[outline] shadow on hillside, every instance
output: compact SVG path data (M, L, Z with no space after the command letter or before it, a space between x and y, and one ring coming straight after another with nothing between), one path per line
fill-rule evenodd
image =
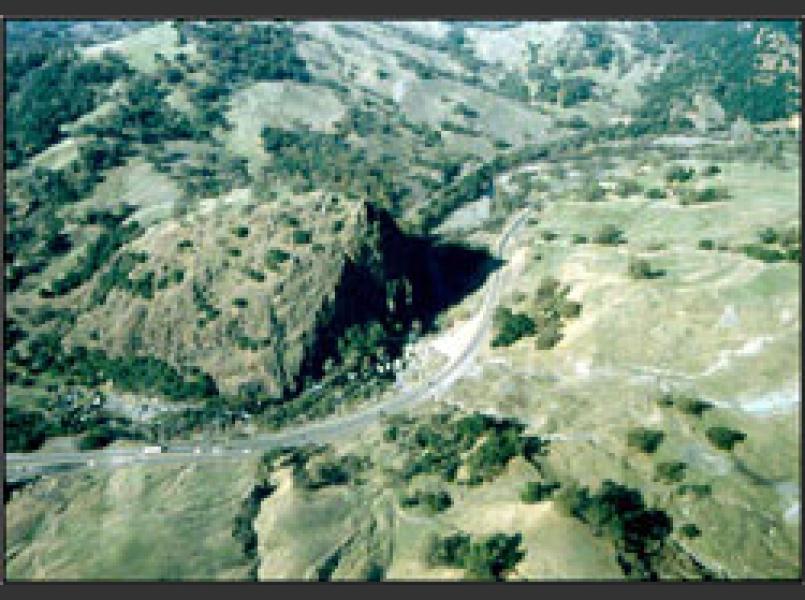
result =
M434 330L438 315L481 288L491 274L502 265L503 261L491 255L487 249L443 241L436 237L412 235L402 232L388 213L375 209L369 211L369 220L374 232L358 256L347 262L332 300L323 306L317 317L317 328L307 350L295 393L300 390L305 377L317 379L323 375L323 365L328 358L340 364L351 352L364 357L374 355L386 361L399 357L413 330L425 333Z

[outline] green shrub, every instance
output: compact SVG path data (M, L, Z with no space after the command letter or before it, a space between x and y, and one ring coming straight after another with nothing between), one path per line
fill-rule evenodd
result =
M107 446L118 438L118 432L114 429L105 425L100 425L91 429L79 440L77 445L78 449L82 451L98 449Z
M249 228L246 226L242 226L242 225L234 228L233 232L236 236L240 238L244 238L248 236L249 234Z
M721 173L721 168L717 165L713 164L707 166L703 172L703 176L713 176Z
M594 237L595 243L603 245L616 245L625 243L624 232L621 228L613 224L604 224L599 230Z
M669 170L666 175L666 180L669 182L686 182L692 180L695 174L695 170L692 166L687 168L680 165L676 165Z
M445 491L431 492L426 492L418 490L412 495L401 498L401 506L406 507L422 506L429 512L433 514L445 511L452 506L452 500L449 494Z
M723 426L712 426L706 430L706 436L713 446L721 450L731 451L734 447L736 443L743 442L747 437L745 433Z
M260 271L254 269L249 267L244 269L244 273L250 278L258 282L265 282L266 278L265 274Z
M643 191L643 187L638 181L627 179L619 182L616 189L616 193L623 199L632 195L638 194Z
M677 489L677 494L682 495L692 494L697 498L702 498L711 495L712 491L710 484L682 484Z
M242 545L244 554L249 558L254 559L257 555L257 534L254 528L254 522L259 512L263 500L268 497L276 490L276 486L265 480L256 484L242 502L233 524L232 536Z
M767 247L769 246L758 244L745 244L741 249L746 256L753 259L760 260L767 263L771 263L783 261L787 258L787 254L777 249Z
M561 484L557 482L551 482L547 483L539 482L527 482L525 488L520 496L523 502L528 503L537 503L547 499L553 495L554 491L560 488Z
M773 244L779 241L779 237L778 232L774 229L770 227L766 227L765 229L759 231L757 235L761 242L765 244Z
M680 532L681 535L687 538L693 538L701 536L701 531L699 527L692 523L688 523L680 527Z
M545 230L541 232L541 237L546 241L552 241L558 238L559 236L557 233L550 230Z
M651 265L646 259L631 257L628 263L628 274L635 279L653 279L661 277L665 275L665 271L661 269L652 269Z
M665 435L663 431L640 427L628 430L627 435L627 443L628 447L636 449L644 453L653 454L657 449L664 439Z
M577 244L585 244L589 241L587 236L582 234L573 234L572 239L572 243Z
M780 239L779 241L782 246L787 248L793 246L800 246L801 242L801 237L799 225L794 225L784 230L780 235Z
M287 252L278 248L272 248L267 251L266 260L267 267L274 271L278 271L280 265L290 259L291 255Z
M663 188L650 188L645 194L647 198L652 199L663 199L667 197L667 194Z
M561 317L566 318L574 318L578 317L581 313L582 305L580 302L564 299L564 301L560 304L559 313Z
M713 240L709 239L701 239L698 243L698 248L704 250L712 250L715 248L715 244Z
M312 239L312 232L305 230L294 230L292 237L294 243L302 245L311 243Z
M491 347L509 346L521 338L526 336L533 335L536 331L536 327L533 319L524 313L513 313L508 307L499 307L495 313L494 320L497 332L491 343Z
M536 348L540 350L547 350L552 348L562 340L562 334L559 328L559 324L555 321L550 321L547 325L541 328L537 336L536 344Z
M399 433L399 427L395 425L391 425L384 430L383 437L384 441L388 442L392 442L397 440Z
M706 411L713 409L713 404L709 402L696 397L686 395L675 398L675 405L682 413L699 417Z
M246 308L248 305L248 300L244 298L240 297L238 297L233 299L232 303L235 307L242 308Z
M660 462L655 467L655 473L654 477L655 481L660 481L664 483L678 483L684 479L687 466L685 462Z
M597 493L591 494L588 488L568 485L557 495L556 504L561 511L588 524L597 535L607 535L614 543L620 556L619 563L628 576L641 579L656 579L656 571L652 561L662 554L665 541L673 530L672 518L664 511L647 507L640 491L605 479Z
M731 196L725 187L708 186L701 190L685 189L680 195L680 204L684 206L692 204L715 202L727 199Z
M468 534L457 533L446 537L433 536L430 541L426 556L427 562L432 565L442 565L466 569L466 579L477 580L503 580L505 574L521 561L525 554L520 548L522 537L519 533L511 536L500 533L489 536L479 542L473 542Z
M6 405L4 412L5 432L4 438L5 452L31 452L37 450L50 435L50 427L48 421L41 412L24 410L13 406Z
M596 202L604 200L606 196L606 191L596 180L590 179L585 181L580 190L580 198L585 201L590 202Z

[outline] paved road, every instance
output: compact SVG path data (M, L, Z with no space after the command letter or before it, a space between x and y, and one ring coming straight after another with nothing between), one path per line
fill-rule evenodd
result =
M464 350L425 382L412 389L406 389L396 396L361 408L354 412L302 425L279 432L256 435L247 439L227 441L225 448L208 445L202 448L184 444L170 445L160 454L146 454L139 448L111 449L94 451L59 453L12 453L6 455L7 481L18 480L39 472L56 470L73 466L117 466L138 462L161 463L200 461L241 456L278 447L314 443L325 443L363 429L387 415L402 411L424 401L431 400L448 388L465 373L491 325L494 309L498 303L502 274L502 268L491 275L480 311L476 316L478 323ZM513 236L525 221L530 211L527 207L517 214L505 228L497 244L496 255L503 257Z

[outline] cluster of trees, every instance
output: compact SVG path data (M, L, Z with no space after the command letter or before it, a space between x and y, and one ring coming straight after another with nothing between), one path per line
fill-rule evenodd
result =
M51 292L56 295L64 295L77 288L92 278L95 273L106 265L111 257L123 246L142 234L142 229L136 221L131 220L125 225L115 228L104 230L93 243L88 246L81 260L62 277L54 280L51 286Z
M673 530L673 519L664 511L647 507L640 491L605 479L596 493L591 493L588 487L567 486L557 495L557 503L564 512L590 525L597 535L605 535L611 539L619 553L619 563L627 576L640 579L656 579L658 575L654 564L655 560L661 556L666 540Z
M141 393L156 393L168 398L180 400L210 398L218 395L217 386L211 377L196 367L183 367L178 369L157 358L148 356L133 356L109 357L101 349L89 349L80 345L68 350L62 349L60 335L56 332L46 332L28 340L27 355L18 355L16 363L33 375L46 374L89 387L94 387L111 380L119 389Z
M5 425L4 438L5 452L29 452L38 449L49 436L51 430L49 422L41 412L24 410L7 404L4 411Z
M560 102L563 107L571 107L583 102L591 99L596 86L595 82L591 79L587 77L571 77L562 80L560 86L558 94L560 98Z
M174 108L165 100L168 90L157 77L139 73L129 79L123 100L116 104L113 111L98 119L96 123L83 126L79 133L89 134L120 139L127 143L156 144L170 140L182 140L202 138L207 134L206 130L196 127L185 114Z
M149 256L143 252L124 252L119 255L106 270L99 276L97 284L92 292L91 300L94 305L102 305L106 300L110 291L114 288L122 289L147 299L152 298L154 291L153 282L154 272L149 272L135 281L129 278L130 273L137 265L145 262Z
M121 163L127 151L120 145L99 140L92 140L79 147L79 156L64 168L55 170L37 167L11 187L28 201L24 211L19 203L9 198L7 202L8 233L6 239L6 281L9 291L15 291L27 276L40 272L56 257L67 253L72 247L72 241L64 231L64 221L58 214L65 204L76 202L90 192L101 179L100 174L102 170ZM104 226L115 226L110 222L117 215L110 215L106 220L98 223ZM129 207L120 207L124 212Z
M464 205L480 198L484 195L492 193L494 186L493 182L495 170L491 164L484 164L448 185L444 190L429 202L420 207L418 215L418 227L423 232L431 231L444 221L449 214Z
M470 454L467 460L468 476L468 484L474 485L493 480L501 473L511 459L517 456L523 456L530 460L539 455L544 454L547 444L537 436L522 436L522 428L517 423L504 423L502 427L495 427L487 432L483 441L478 448Z
M315 461L306 460L304 465L294 470L295 483L308 490L315 490L334 485L345 485L351 482L359 482L358 476L369 467L371 463L368 457L351 454L346 454L336 457L322 457Z
M46 412L34 409L30 410L8 405L5 409L5 452L30 452L39 449L47 439L60 436L75 435L83 435L78 441L78 449L83 450L100 448L120 438L139 439L141 434L133 428L130 420L120 417L114 416L101 409L94 410L88 407L76 406L57 410L52 408Z
M801 235L799 226L795 225L784 229L778 229L767 227L756 233L761 244L745 244L740 248L748 257L767 262L778 262L782 261L801 262Z
M264 149L272 158L271 166L266 174L272 176L281 174L297 181L301 189L327 188L346 195L364 197L395 214L399 213L400 203L411 191L408 187L400 183L400 165L396 166L387 162L379 164L368 157L366 151L360 148L353 148L342 133L328 134L301 129L290 131L266 126L261 133Z
M494 322L497 332L491 343L491 347L509 346L521 338L532 335L536 332L536 326L533 319L525 313L514 313L509 307L499 307L496 311L494 317Z
M501 307L495 312L494 322L497 332L491 343L492 347L507 346L526 336L536 335L536 348L545 350L554 347L562 338L561 329L567 319L575 318L581 313L582 304L567 298L570 290L569 286L562 287L559 281L552 277L544 277L540 283L533 304L532 316L526 313L514 313L507 307Z
M667 22L658 25L662 41L677 44L677 56L655 79L646 84L642 90L644 102L633 127L653 132L690 129L692 124L680 115L671 121L671 107L675 104L691 108L693 95L690 90L698 90L713 98L723 108L728 122L743 117L754 123L786 118L800 109L797 78L794 72L765 72L761 70L761 54L770 50L754 42L760 28L779 29L786 24L769 22L757 23L745 28L728 22L692 24L683 22ZM798 38L800 34L787 32L789 38Z
M434 536L430 539L425 560L431 565L455 567L465 569L466 580L502 581L507 573L517 565L525 556L525 551L520 549L522 541L522 535L518 533L511 535L499 533L487 537L479 541L473 541L469 534L458 533L444 537Z
M401 474L404 480L408 481L418 474L437 473L446 481L453 481L461 464L460 455L473 450L466 458L469 485L477 484L494 479L513 457L520 455L531 461L547 452L547 443L536 436L523 436L524 427L521 423L507 419L498 419L476 413L458 419L452 419L446 414L435 415L430 421L414 427L412 423L400 420L389 425L384 434L384 439L395 442L408 451L406 463ZM483 442L476 445L481 437Z
M584 49L590 56L591 64L603 69L607 69L616 55L615 48L612 41L606 34L604 27L600 24L585 24L583 31L584 39Z
M536 84L536 91L533 98L544 102L555 103L558 101L561 84L560 79L555 76L553 70L550 66L542 66L533 61L528 67L527 73L529 81Z
M207 152L193 160L182 161L173 168L161 162L156 162L156 167L170 173L171 178L175 180L186 198L213 197L222 195L237 187L245 186L251 181L246 158L233 156L227 156L221 151Z
M296 42L292 28L285 23L253 23L245 21L215 21L202 24L182 23L178 25L180 33L196 43L198 50L206 57L207 70L215 82L238 83L245 80L280 80L289 79L305 82L312 80L306 64L297 51Z
M94 109L101 99L101 90L119 78L129 74L130 70L119 56L107 52L100 60L83 60L76 51L60 49L46 57L40 52L11 56L8 64L12 67L5 75L9 86L5 112L6 133L5 142L5 166L10 169L16 168L26 159L58 141L63 137L61 126Z
M247 496L242 501L239 510L234 519L232 535L242 546L245 556L250 559L255 559L257 555L257 535L253 525L259 512L262 501L271 495L277 488L267 480L263 480L254 485Z
M531 93L527 83L520 74L514 71L508 71L500 80L498 84L499 88L499 93L504 96L523 102L529 102L531 98Z

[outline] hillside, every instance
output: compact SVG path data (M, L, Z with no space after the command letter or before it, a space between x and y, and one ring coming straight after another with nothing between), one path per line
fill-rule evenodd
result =
M24 467L68 455L78 468L10 470L6 486L8 577L15 579L729 579L797 577L800 545L799 469L801 235L800 30L795 21L651 22L54 22L7 22L5 175L5 447ZM266 439L305 426L302 444L267 444ZM338 434L338 418L366 414L363 424ZM155 457L141 456L144 444L165 446Z

